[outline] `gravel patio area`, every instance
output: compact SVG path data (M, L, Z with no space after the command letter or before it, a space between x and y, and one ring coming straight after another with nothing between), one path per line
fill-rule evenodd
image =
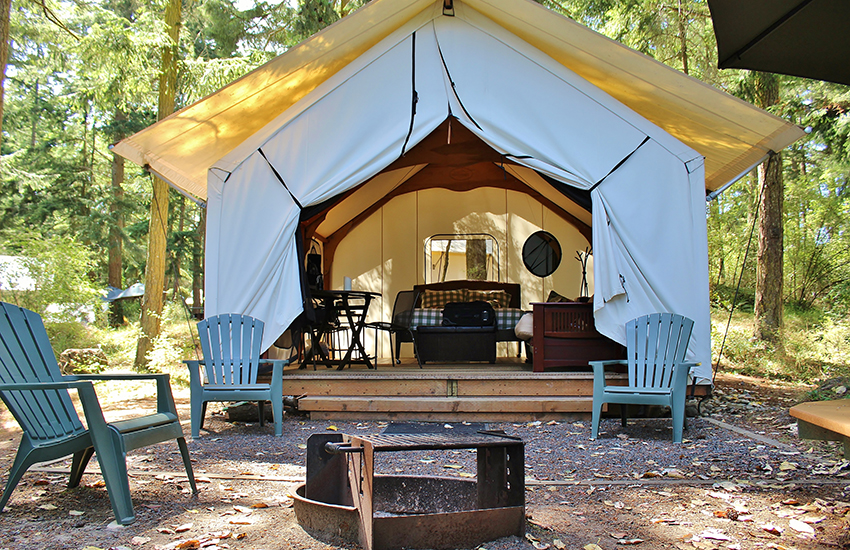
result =
M714 398L701 406L702 417L690 418L683 445L672 444L669 419L634 419L623 429L618 418L604 419L599 440L591 441L589 420L489 424L525 441L527 533L523 539L512 537L481 544L483 550L570 548L592 550L636 546L643 549L850 548L847 523L850 516L850 467L834 443L799 441L787 409L799 399L799 387L780 386L728 375L719 379ZM197 497L190 494L175 443L164 443L130 454L131 488L138 521L127 527L114 527L107 495L99 475L85 475L80 489L66 490L67 460L29 471L0 518L0 548L130 548L153 549L180 548L290 548L320 550L357 547L350 543L308 533L296 522L290 496L305 474L306 438L316 432L380 433L388 423L311 421L293 414L285 418L283 438L274 438L272 425L229 421L212 407L200 439L188 441L201 489ZM379 454L377 472L469 477L475 476L475 452L468 450ZM6 473L17 448L18 434L6 410L1 413L0 466ZM145 402L104 403L105 408L120 416ZM188 435L188 392L174 392Z

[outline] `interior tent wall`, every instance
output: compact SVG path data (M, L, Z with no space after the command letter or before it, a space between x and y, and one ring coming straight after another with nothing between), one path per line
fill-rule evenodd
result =
M495 237L499 245L501 281L521 283L523 293L522 307L529 311L533 302L544 301L551 289L570 297L577 297L582 273L580 264L572 258L576 251L591 246L577 229L538 201L524 193L491 187L484 187L469 191L457 192L440 188L427 189L405 194L391 200L348 234L338 245L333 264L331 288L342 288L344 276L352 277L352 288L377 292L383 296L370 307L370 320L389 320L395 295L425 281L424 246L430 236L437 234L487 233ZM552 275L542 278L533 275L524 267L521 256L522 246L530 234L542 229L548 231L558 239L564 253L560 266ZM388 340L385 336L379 344L379 353L389 356ZM367 349L372 349L374 333L367 334ZM500 354L509 353L505 344L501 344ZM402 350L409 356L409 346Z

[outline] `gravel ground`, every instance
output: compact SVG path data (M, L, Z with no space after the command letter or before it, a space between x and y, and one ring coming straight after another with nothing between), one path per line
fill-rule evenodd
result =
M690 418L683 445L672 444L669 419L636 418L623 429L618 419L604 419L599 440L590 441L590 420L487 425L525 440L527 530L524 538L512 537L484 543L479 548L491 550L562 549L608 550L633 546L644 549L849 548L850 468L835 443L799 441L787 409L799 399L800 388L729 376L719 378L714 398L701 406L702 417ZM305 473L306 439L313 433L332 431L354 434L380 433L387 423L318 422L291 415L284 421L284 438L273 438L273 426L228 422L211 406L212 415L198 440L188 440L201 492L193 497L189 492L175 443L165 443L130 454L131 490L138 520L132 526L115 528L106 492L98 475L85 475L82 488L68 491L65 486L67 462L54 463L26 474L0 519L0 549L49 548L237 548L241 549L286 548L322 550L357 546L303 530L295 519L290 495ZM379 453L375 469L380 473L470 477L476 470L474 451ZM7 431L0 433L0 467L7 472L20 437L11 427L5 410L0 418ZM188 420L188 394L176 393L182 417ZM129 408L127 401L115 403L113 413Z

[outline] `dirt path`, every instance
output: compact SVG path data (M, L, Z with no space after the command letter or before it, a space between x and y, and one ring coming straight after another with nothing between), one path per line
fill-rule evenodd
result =
M490 550L563 548L611 550L633 545L645 549L850 548L846 533L850 507L849 470L834 444L798 441L786 410L799 399L800 388L731 376L719 378L715 398L701 407L709 416L690 419L684 445L672 444L668 419L635 419L624 430L615 419L604 420L599 440L589 441L589 421L491 425L523 438L526 443L527 535L525 539L507 538L481 545ZM284 422L284 438L273 438L273 427L225 422L221 415L212 415L199 439L188 441L202 491L193 498L189 493L175 444L166 443L130 454L131 488L138 521L130 526L114 529L107 494L98 475L85 475L81 489L66 490L66 461L27 473L0 519L0 549L59 548L227 548L250 549L287 548L321 550L357 546L305 533L295 519L289 495L304 474L305 444L309 434L333 429L351 433L379 433L386 424L313 422L291 414ZM378 464L379 471L451 476L475 473L474 454L464 451L397 453ZM124 391L102 397L109 415L125 416L150 405L150 400ZM18 432L7 411L0 413L0 467L6 472L17 448ZM188 391L174 392L188 434Z

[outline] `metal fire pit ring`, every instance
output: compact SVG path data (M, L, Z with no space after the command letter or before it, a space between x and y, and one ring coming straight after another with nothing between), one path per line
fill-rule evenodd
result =
M500 434L487 433L462 436L448 439L414 435L353 437L343 434L315 434L308 439L307 482L296 489L294 505L297 520L308 532L335 536L347 541L361 544L365 550L381 550L429 548L434 550L473 547L485 542L510 535L523 536L525 528L523 441ZM374 452L475 447L478 452L478 475L476 480L444 477L373 475Z

